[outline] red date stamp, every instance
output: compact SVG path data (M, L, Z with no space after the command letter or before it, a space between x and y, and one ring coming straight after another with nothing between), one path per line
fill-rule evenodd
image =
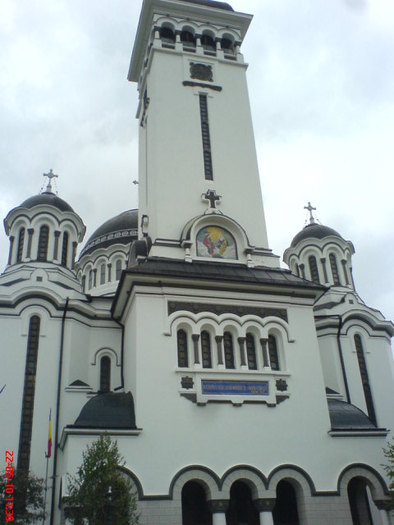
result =
M6 463L5 472L5 476L7 481L5 487L5 517L6 523L14 522L14 483L13 485L14 471L13 465L14 457L14 451L5 450L5 465Z

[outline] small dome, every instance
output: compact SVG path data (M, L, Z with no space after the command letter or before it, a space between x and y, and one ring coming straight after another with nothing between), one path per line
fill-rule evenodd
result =
M52 192L44 192L37 195L31 197L22 202L21 207L29 208L29 209L39 205L49 205L57 208L61 211L66 212L74 212L73 208L65 201Z
M138 209L133 209L125 211L103 223L90 237L81 253L80 258L98 248L104 248L114 243L129 244L138 238Z
M130 392L126 393L116 393L110 392L103 394L99 394L89 400L83 407L78 417L73 426L79 428L125 429L136 429L133 395Z
M234 11L233 9L228 3L215 1L213 0L181 0L185 2L186 2L205 6L229 11Z
M329 236L335 236L341 239L343 239L341 235L338 232L331 228L317 223L313 223L305 226L293 239L291 243L291 247L295 247L298 243L305 239L312 238L322 239Z

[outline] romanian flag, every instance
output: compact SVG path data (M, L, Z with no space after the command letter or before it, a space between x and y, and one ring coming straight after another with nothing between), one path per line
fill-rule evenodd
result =
M51 414L51 410L50 408L49 419L48 440L48 447L46 457L49 458L51 457L52 445L52 427Z

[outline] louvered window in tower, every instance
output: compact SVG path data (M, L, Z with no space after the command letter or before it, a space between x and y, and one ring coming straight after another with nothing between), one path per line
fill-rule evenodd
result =
M277 341L275 336L271 335L269 335L268 340L268 349L269 353L270 365L272 370L280 370L278 351Z
M19 231L18 241L17 252L17 262L19 262L22 260L23 254L24 243L25 233L25 229L23 226Z
M69 241L69 236L68 232L64 232L63 234L62 251L62 256L61 263L63 266L67 266L68 249Z
M246 342L247 358L248 368L251 370L257 370L256 349L255 344L255 340L252 334L248 333L246 336Z
M360 335L356 334L354 337L354 339L358 361L362 384L369 418L375 425L377 424L375 411L372 396L367 369L362 341Z
M178 366L181 367L188 367L188 358L187 335L185 331L186 330L181 329L177 331L177 339L178 361Z
M201 342L202 360L202 364L203 368L212 368L211 345L211 340L209 332L205 331L201 331Z
M48 246L49 232L49 228L47 225L43 225L40 229L39 236L38 246L37 259L39 261L46 261L47 259Z
M224 351L225 367L228 369L233 369L235 368L234 357L233 338L231 333L229 332L224 332L223 341L224 347Z
M309 267L312 281L316 283L316 284L320 284L320 281L318 268L315 256L310 256L308 260L309 264Z
M339 277L337 261L336 257L332 252L329 256L330 263L333 280L335 285L341 285Z

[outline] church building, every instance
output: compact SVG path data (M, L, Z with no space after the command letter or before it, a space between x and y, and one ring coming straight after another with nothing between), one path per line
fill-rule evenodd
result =
M2 428L0 438L2 451L14 447L15 467L45 477L44 445L48 434L48 413L52 414L53 451L50 458L46 525L67 524L67 474L76 473L86 447L106 432L116 441L126 462L123 471L135 488L141 525L391 525L390 497L382 452L394 428L394 370L391 343L394 327L378 310L368 307L358 295L352 271L353 244L334 229L317 222L309 202L309 223L291 239L283 257L287 270L268 245L242 45L253 16L235 11L228 3L211 0L144 0L127 79L138 84L139 172L139 206L108 219L84 242L85 225L76 210L53 191L53 171L48 172L45 190L11 209L3 221L10 244L8 262L0 277L1 389Z

